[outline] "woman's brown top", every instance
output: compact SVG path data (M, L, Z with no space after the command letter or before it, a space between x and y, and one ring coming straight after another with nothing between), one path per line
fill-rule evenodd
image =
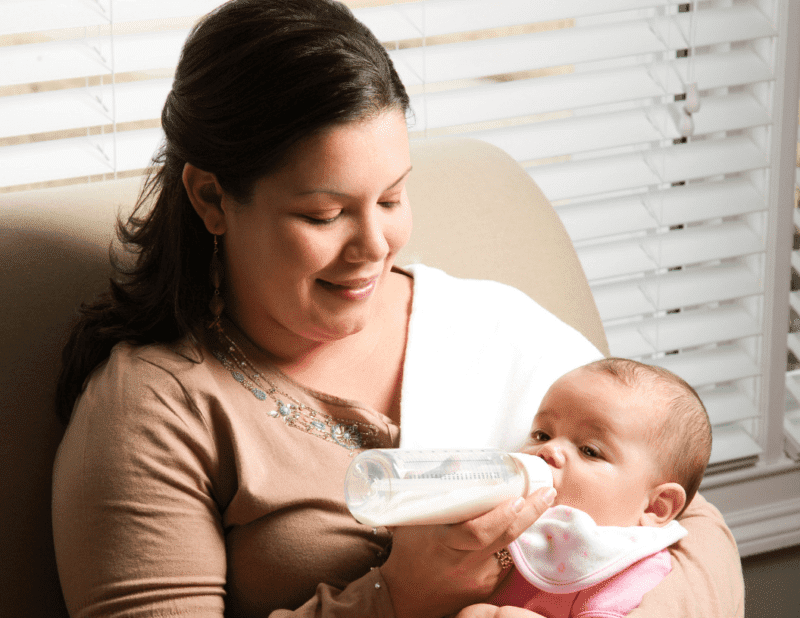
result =
M378 570L391 539L387 531L358 524L346 510L342 480L356 450L343 429L358 420L367 446L399 446L400 430L388 418L364 406L306 389L271 369L241 338L236 341L263 376L260 386L247 379L248 371L219 361L236 359L210 340L198 349L188 344L139 346L119 344L91 377L77 405L55 463L53 503L55 544L62 586L72 617L237 616L312 616L350 618L392 617L391 599ZM474 356L451 350L457 328L442 329L439 316L428 327L412 318L409 342L404 388L423 379L416 374L427 361L433 368L424 375L429 397L404 391L402 405L421 409L413 423L403 421L404 433L413 428L434 444L459 432L482 439L494 434L476 425L459 427L457 421L470 413L487 427L504 422L500 411L487 410L482 399L477 411L445 408L456 383L443 386L439 402L430 401L448 373L435 367L448 363L453 381L470 370L481 376L462 385L466 395L484 388L497 395L503 388L489 379L499 361L491 350L502 338L510 341L507 353L521 356L507 380L522 386L549 381L598 354L584 339L517 292L506 294L502 289L415 272L415 307L425 316L434 316L436 308L466 321L460 332L474 335L479 323L458 290L474 290L502 310L517 303L525 324L536 323L525 336L521 325L508 331L509 315L495 309L497 324L483 324L485 334L468 339ZM636 617L740 615L736 607L742 595L741 574L734 542L717 511L698 497L680 520L690 534L673 549L673 572L646 597ZM292 426L282 414L276 400L298 407L302 404L319 413L317 428ZM543 390L514 391L514 399L533 415ZM333 433L328 417L343 421ZM265 381L273 382L278 391L268 395ZM421 291L426 280L438 291ZM459 306L447 310L448 297ZM436 407L421 410L426 401Z

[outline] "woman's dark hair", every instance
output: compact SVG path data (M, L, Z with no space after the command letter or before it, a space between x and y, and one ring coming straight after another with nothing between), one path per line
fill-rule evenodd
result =
M63 352L63 364L56 392L57 413L66 422L91 370L107 358L114 345L122 340L140 344L173 341L196 332L209 319L208 305L212 292L208 271L213 249L212 237L190 203L181 178L186 162L215 175L222 188L242 204L250 199L254 181L280 168L297 142L332 126L373 117L390 108L408 113L409 98L383 46L344 5L333 0L231 0L206 16L193 28L185 44L161 118L166 140L156 156L135 208L127 222L119 220L117 233L126 253L136 256L132 267L111 254L116 274L107 293L83 307Z

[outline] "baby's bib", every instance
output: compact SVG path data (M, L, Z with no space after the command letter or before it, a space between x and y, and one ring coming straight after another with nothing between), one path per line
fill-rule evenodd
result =
M672 521L663 527L632 526L628 527L598 526L586 512L567 506L556 506L549 509L509 547L516 567L525 579L540 589L554 593L569 593L578 591L605 580L620 572L635 562L665 548L686 536L687 532L677 521Z

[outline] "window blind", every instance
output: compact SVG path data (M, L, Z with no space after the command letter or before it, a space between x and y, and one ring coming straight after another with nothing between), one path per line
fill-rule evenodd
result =
M777 208L771 188L776 173L775 142L784 139L775 93L787 44L779 26L787 0L705 0L682 4L671 0L426 0L413 1L370 0L346 2L385 44L412 97L414 140L457 134L472 136L500 146L521 163L553 203L574 242L603 318L612 353L662 365L684 377L700 391L715 427L711 470L753 465L766 450L768 411L762 403L770 368L763 341L771 319L764 300L771 294L769 223ZM0 186L12 191L39 183L124 173L141 173L161 139L158 119L182 42L194 20L220 2L195 0L8 0L0 5L0 118ZM688 127L684 106L693 100L694 83L701 102Z
M136 174L146 167L162 136L158 121L183 41L197 17L222 3L218 0L4 0L0 5L0 104L0 187L17 189L46 182L130 172Z
M744 1L679 3L659 0L526 2L432 1L364 10L364 20L387 32L391 16L415 27L417 41L399 40L393 55L403 78L414 90L415 134L430 137L460 132L499 145L522 163L554 204L576 246L603 318L612 353L671 368L701 391L714 426L714 446L710 471L753 464L763 451L765 412L759 405L767 360L763 356L767 255L767 222L770 215L769 184L774 165L768 145L779 138L772 99L782 41L778 41L779 2ZM691 115L692 131L681 130L689 84L696 84L701 106Z

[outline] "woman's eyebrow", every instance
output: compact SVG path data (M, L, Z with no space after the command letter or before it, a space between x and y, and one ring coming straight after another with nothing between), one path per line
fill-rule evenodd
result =
M383 191L387 191L393 188L399 184L403 179L409 175L413 168L413 166L411 166L393 183Z
M318 193L325 193L341 197L352 197L347 194L331 189L319 188L321 189L314 189L300 192L296 195L306 195ZM409 175L413 168L411 165L397 180L383 190L382 193L390 190L395 187L405 178Z

